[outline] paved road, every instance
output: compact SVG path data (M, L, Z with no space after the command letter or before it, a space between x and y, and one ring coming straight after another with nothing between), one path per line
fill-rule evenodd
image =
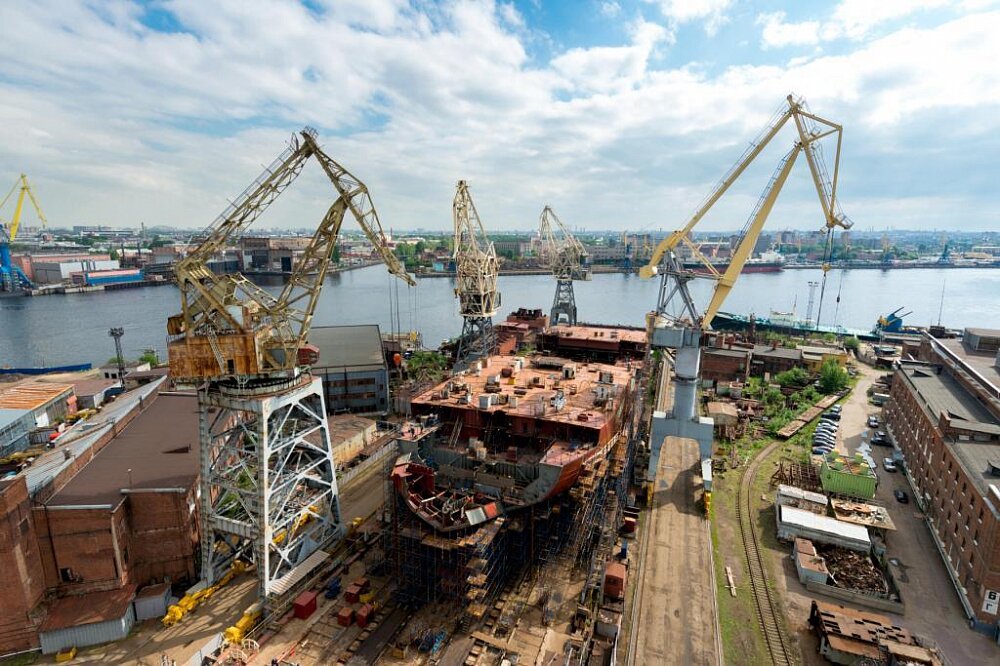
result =
M700 481L700 462L697 442L670 437L664 442L652 508L649 515L648 548L639 586L638 627L637 643L633 664L714 664L721 662L716 640L717 622L713 596L715 589L709 526L696 502Z

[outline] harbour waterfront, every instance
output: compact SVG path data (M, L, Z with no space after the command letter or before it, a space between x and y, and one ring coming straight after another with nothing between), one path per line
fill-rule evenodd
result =
M107 330L114 325L126 328L123 343L127 357L137 357L144 348L156 348L165 359L166 318L180 309L177 289L170 287L0 300L0 366L52 365L85 362L103 364L115 351ZM953 328L972 326L1000 328L1000 269L914 269L902 271L846 270L829 272L821 323L869 329L880 315L900 307L913 312L905 321L913 326L937 323L943 280L945 289L942 323ZM390 314L390 295L399 295L398 320L400 329L421 331L426 346L436 347L443 339L457 335L462 330L451 279L421 280L412 290L390 278L382 267L378 266L329 276L312 325L378 323L384 332L396 328L396 308ZM581 321L642 326L644 314L656 304L658 280L642 280L635 274L595 274L592 281L575 284ZM818 269L742 275L724 305L723 311L766 316L770 310L791 311L794 305L799 317L805 318L809 281L821 279ZM499 282L503 303L496 318L497 322L517 307L549 309L555 285L551 277L543 275L501 276ZM692 289L700 307L706 305L711 284L699 280ZM268 290L279 291L281 278L275 278ZM839 290L841 297L839 308L835 301Z

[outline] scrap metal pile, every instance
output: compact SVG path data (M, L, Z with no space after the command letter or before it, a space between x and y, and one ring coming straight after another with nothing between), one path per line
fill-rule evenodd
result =
M882 572L872 560L871 556L855 551L828 545L816 544L818 553L824 557L831 578L837 587L881 596L885 596L889 594L888 584Z

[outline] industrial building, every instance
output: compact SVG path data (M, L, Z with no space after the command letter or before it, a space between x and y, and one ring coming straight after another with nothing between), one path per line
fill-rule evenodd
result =
M323 380L324 397L328 413L352 412L357 413L385 413L389 407L388 369L383 350L379 325L366 325L313 327L309 335L310 343L319 349L319 360L313 365L312 373Z
M73 385L41 382L34 380L23 380L8 384L0 384L0 457L26 449L29 445L29 435L32 430L39 427L45 427L60 420L65 416L78 410Z
M132 602L138 588L167 581L181 588L197 579L199 445L197 401L193 393L160 392L164 379L121 396L74 439L40 456L31 467L0 483L0 566L18 575L4 576L0 588L0 653L39 647L51 653L70 645L81 646L126 637L136 617Z
M889 432L902 453L906 473L914 490L915 498L924 510L943 560L952 577L968 615L983 627L996 630L1000 616L1000 374L991 340L1000 338L999 332L968 328L963 340L941 340L925 334L920 344L920 361L903 361L894 375L885 417Z
M63 260L51 261L32 261L32 268L36 284L58 284L68 281L72 281L75 275L93 271L119 270L120 266L117 260L86 259L70 261Z
M263 272L277 272L290 273L311 241L311 237L263 237L247 236L239 239L239 254L241 270L246 273Z

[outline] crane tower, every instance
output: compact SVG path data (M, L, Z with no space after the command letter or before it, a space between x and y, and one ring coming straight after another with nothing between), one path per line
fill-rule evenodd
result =
M201 564L203 581L211 585L239 560L257 566L259 594L268 608L288 593L326 557L322 550L342 534L338 493L321 381L310 374L309 365L317 360L318 350L307 343L312 317L344 217L352 215L394 275L414 284L389 249L366 186L330 157L317 145L315 129L306 128L293 138L286 150L208 227L197 247L175 266L182 311L168 319L170 373L178 383L197 386L200 421ZM297 178L310 158L315 158L333 185L333 201L281 293L275 297L239 274L216 275L206 267L209 259L255 220Z
M497 288L498 262L493 243L489 240L471 197L466 181L462 180L457 183L457 191L453 203L454 243L454 254L457 282L455 292L459 300L460 315L463 319L463 328L456 352L455 368L464 368L473 360L488 357L495 350L496 342L492 319L500 304L500 294Z
M543 265L550 269L557 283L556 290L550 315L550 325L567 324L571 326L577 324L577 307L575 301L573 282L579 280L591 280L590 267L587 263L587 254L582 244L569 232L549 206L545 206L540 217L539 235L542 242L541 251Z
M9 224L0 224L0 291L13 292L31 288L32 284L20 267L14 266L12 262L10 246L16 238L22 214L25 198L29 199L43 227L46 225L46 219L35 197L26 175L21 173L10 190L0 203L1 210L14 193L18 191L14 212Z
M841 210L837 196L842 127L810 112L804 101L789 95L782 107L705 200L683 228L673 232L658 244L648 264L639 270L644 279L660 274L661 280L656 310L650 313L648 326L651 346L673 350L674 399L671 414L655 413L653 418L649 472L655 475L661 446L666 435L686 437L698 440L703 460L711 455L713 425L711 420L697 415L697 384L700 372L700 350L702 335L711 328L711 322L738 278L785 183L798 156L804 153L821 206L824 220L823 231L827 234L823 278L817 320L819 324L834 227L849 229L853 224ZM797 131L792 147L779 163L742 230L739 241L727 269L721 274L691 239L690 234L696 225L786 124L791 119ZM703 313L696 308L688 286L690 281L704 276L716 283L711 298ZM675 251L681 243L687 246L693 256L705 266L705 274L685 270ZM823 158L821 140L833 136L836 142L833 178L829 177Z

